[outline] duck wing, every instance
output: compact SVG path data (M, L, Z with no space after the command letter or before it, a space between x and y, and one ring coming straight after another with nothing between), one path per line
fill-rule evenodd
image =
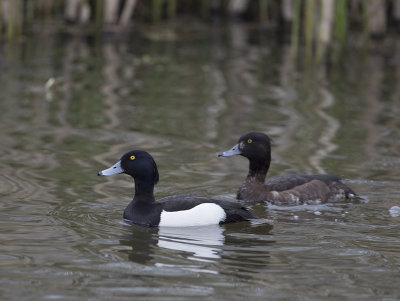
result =
M159 199L156 203L160 205L161 205L162 209L166 210L167 211L173 211L188 210L200 204L205 203L216 203L217 200L205 197L200 196L186 195L172 195L174 196L170 196Z
M175 195L173 196L169 196L161 199L156 202L161 205L162 209L170 212L174 211L187 210L191 209L194 207L203 203L213 203L219 205L226 213L226 218L224 222L225 223L241 221L253 219L257 219L258 217L248 211L246 207L242 204L238 202L214 199L205 197L188 195Z
M314 179L301 185L298 185L290 189L281 191L271 190L267 192L267 200L277 205L288 205L308 203L309 204L318 204L328 202L338 202L343 201L346 199L351 199L357 197L353 190L344 184L340 180L332 181L327 183L318 179Z
M319 174L313 174L309 175L303 174L293 174L289 175L280 176L268 179L265 183L268 191L283 191L288 190L315 180L321 181L327 185L331 184L333 182L341 182L341 177L337 175Z

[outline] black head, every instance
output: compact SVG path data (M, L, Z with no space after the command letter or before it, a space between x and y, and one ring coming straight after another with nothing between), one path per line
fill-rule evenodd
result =
M146 182L151 185L157 184L159 180L159 175L157 166L152 156L148 153L144 151L140 150L133 150L125 153L117 163L111 167L98 173L98 175L106 176L110 176L116 174L125 173L132 176L136 181L138 180Z
M250 132L245 134L240 137L237 144L231 149L227 151L219 153L218 156L227 157L238 155L244 156L249 159L250 163L249 170L249 176L260 175L260 179L265 176L269 168L270 163L271 159L271 141L269 137L265 134L260 132Z
M238 141L238 148L241 153L241 155L250 159L264 158L269 157L270 159L271 146L271 142L270 138L266 134L259 132L249 132L240 137Z
M121 166L125 173L130 175L136 179L142 179L147 178L151 179L154 185L158 183L159 179L159 175L157 166L152 156L148 153L144 151L139 150L136 150L125 153L120 159L121 163Z
M231 149L225 152L221 152L218 156L227 157L237 155L241 155L249 159L263 159L270 158L271 146L271 141L269 137L265 134L260 132L250 132L245 134L240 137L237 144Z

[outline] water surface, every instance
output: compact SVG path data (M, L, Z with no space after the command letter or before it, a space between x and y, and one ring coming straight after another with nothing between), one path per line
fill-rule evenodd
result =
M392 207L400 205L399 107L400 95L400 45L398 40L388 40L386 47L367 51L351 45L342 59L335 58L323 65L310 67L292 60L288 45L277 44L274 38L259 30L238 25L226 27L193 26L163 28L165 35L154 35L160 28L146 28L126 38L106 36L102 39L51 33L34 35L21 42L1 45L0 100L0 175L1 237L0 256L1 274L0 295L2 300L131 300L136 297L145 300L267 300L396 300L400 294L400 217ZM231 147L240 135L251 130L265 131L274 139L270 176L299 172L342 174L349 185L365 199L361 202L287 207L256 205L251 209L271 223L243 223L182 229L170 228L145 228L124 223L121 213L133 195L133 182L125 175L106 178L96 177L97 172L115 163L124 152L133 149L145 149L153 155L159 167L160 181L156 188L157 198L173 194L189 193L234 200L236 190L246 174L247 162L242 158L217 158L216 154ZM49 92L43 88L49 78L56 78L56 83Z

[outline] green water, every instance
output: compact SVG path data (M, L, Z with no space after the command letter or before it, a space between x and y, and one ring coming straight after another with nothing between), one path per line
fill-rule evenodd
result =
M106 36L102 39L51 33L37 33L18 43L0 45L0 209L0 267L0 295L2 300L189 300L396 300L400 294L400 218L391 208L400 205L399 109L400 105L400 42L394 38L367 51L350 45L343 58L333 59L323 65L311 67L291 59L289 45L276 44L276 39L258 30L238 25L228 27L190 25L178 27L146 28L126 37ZM115 163L124 152L133 149L145 149L153 155L159 167L160 181L156 188L156 197L186 193L234 200L236 190L246 175L247 163L243 158L217 158L217 153L233 146L240 135L251 130L267 132L274 139L270 176L299 172L341 174L352 188L366 200L361 202L310 206L280 207L259 204L251 209L272 223L243 223L183 229L149 229L123 223L122 211L133 196L133 181L124 175L107 178L96 177L97 172ZM47 92L44 87L49 78L56 78L56 84Z

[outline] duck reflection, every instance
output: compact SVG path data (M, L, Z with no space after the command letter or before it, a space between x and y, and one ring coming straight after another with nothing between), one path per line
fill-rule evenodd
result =
M124 246L129 246L133 248L129 251L128 258L133 261L141 264L145 264L153 260L155 256L159 253L159 248L173 250L190 254L187 258L199 260L208 260L220 258L221 248L224 244L225 239L223 234L224 228L218 225L213 225L197 227L171 227L149 228L142 227L135 225L127 225L126 229L131 233L120 240L120 244Z
M224 244L225 238L223 234L224 229L218 225L208 225L210 226L188 227L179 228L171 227L161 227L159 230L159 235L158 246L162 248L192 253L194 257L194 259L203 260L220 258L221 248Z
M275 260L269 251L271 246L276 243L273 236L270 232L273 228L272 224L264 223L260 223L258 224L253 224L249 227L239 227L235 224L227 225L224 233L225 237L225 244L224 251L221 255L220 265L224 268L219 269L221 274L230 274L234 273L238 278L244 278L248 280L250 278L257 278L259 274L265 273L268 269L268 265Z
M218 262L222 263L223 265L227 264L226 268L232 267L239 268L245 264L247 270L249 264L254 266L266 265L268 256L265 247L274 242L269 233L273 227L269 224L248 224L238 223L239 224L215 225L192 227L170 227L148 228L135 225L126 225L127 235L119 241L122 246L130 246L129 250L123 248L124 252L128 252L128 256L129 260L142 264L148 264L152 262L158 265L168 265L172 262L181 262L186 259L192 261L213 263ZM175 251L168 256L165 256L165 250L170 250ZM252 260L249 260L249 252L252 256ZM215 271L218 273L222 271Z
M133 249L127 251L125 248L123 252L128 252L128 258L132 261L141 264L145 264L151 261L153 258L154 249L157 244L158 240L158 228L153 228L143 227L132 224L128 224L124 227L129 234L125 235L123 239L120 240L120 246L128 246Z

